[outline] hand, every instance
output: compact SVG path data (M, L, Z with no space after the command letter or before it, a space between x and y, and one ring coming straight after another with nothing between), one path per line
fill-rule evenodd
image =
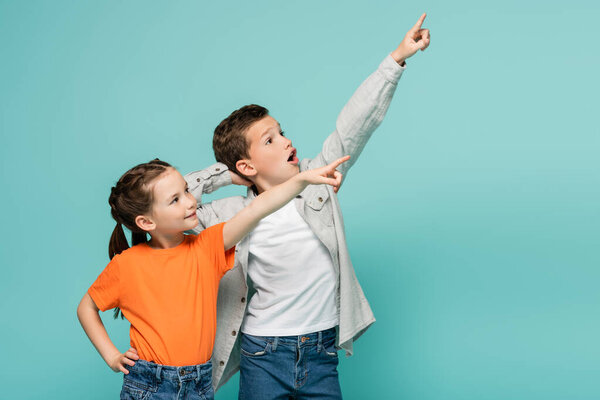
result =
M430 33L428 29L420 29L423 23L427 13L424 13L413 27L408 32L398 47L391 54L395 61L402 65L404 61L413 55L419 50L424 51L429 46L430 40Z
M336 170L337 167L351 158L349 155L340 158L328 165L323 167L305 171L299 174L299 178L310 184L328 184L334 187L334 192L337 192L341 184L342 174Z
M231 171L229 171L231 178L233 184L237 185L241 185L249 187L253 185L254 184L250 181Z
M116 372L122 372L127 375L129 372L125 367L126 365L131 366L135 365L134 361L139 360L139 357L136 349L130 348L128 351L122 354L120 353L116 354L110 362L109 365L112 370Z

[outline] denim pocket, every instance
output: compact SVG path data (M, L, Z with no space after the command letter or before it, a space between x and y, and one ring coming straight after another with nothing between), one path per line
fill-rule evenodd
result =
M149 398L152 393L153 392L146 389L140 388L134 385L131 385L126 382L124 382L120 395L120 400L145 400Z
M337 358L338 356L338 350L335 346L335 336L334 338L324 341L323 346L324 351L327 356Z
M128 400L132 399L137 400L145 400L149 398L151 394L157 391L157 387L155 383L148 380L144 374L137 374L130 369L130 373L128 375L124 375L124 379L122 389L120 396L120 400Z
M208 379L202 379L198 382L196 386L196 390L198 394L202 400L214 399L214 393L211 380L210 378Z
M264 337L253 336L251 335L243 334L241 341L241 352L244 356L253 357L257 357L262 356L266 354L268 349L269 343Z

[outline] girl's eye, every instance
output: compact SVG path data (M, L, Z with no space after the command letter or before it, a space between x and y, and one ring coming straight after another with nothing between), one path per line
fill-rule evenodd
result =
M266 144L270 144L271 143L271 139L270 138L264 143Z
M285 132L284 131L280 131L280 135L283 136L285 136Z
M187 193L189 193L189 188L186 188L185 191Z
M178 201L178 197L177 197L173 199L171 203L172 204L176 203Z

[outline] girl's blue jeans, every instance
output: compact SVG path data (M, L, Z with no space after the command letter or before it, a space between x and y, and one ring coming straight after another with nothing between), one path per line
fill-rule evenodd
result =
M210 361L206 363L192 366L175 367L162 365L142 360L137 360L134 366L126 366L130 373L125 375L120 398L122 400L134 399L139 400L212 400L214 396L212 385L212 365Z
M338 363L338 355L335 347L336 333L335 327L324 331L297 336L273 337L253 336L242 333L241 342L240 383L239 400L318 399L342 399L337 369Z

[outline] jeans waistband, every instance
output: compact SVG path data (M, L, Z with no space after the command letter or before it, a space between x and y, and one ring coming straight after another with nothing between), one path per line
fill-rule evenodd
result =
M129 366L130 373L150 377L150 376L155 377L157 381L166 380L183 382L192 380L199 381L207 378L212 380L212 365L211 360L203 364L177 367L158 364L142 360L138 360L133 367Z
M274 348L276 348L278 344L287 345L293 344L299 346L297 347L312 345L322 346L324 341L333 340L336 338L336 327L335 327L324 330L301 335L287 336L256 336L244 334L244 335L262 338L271 343Z

